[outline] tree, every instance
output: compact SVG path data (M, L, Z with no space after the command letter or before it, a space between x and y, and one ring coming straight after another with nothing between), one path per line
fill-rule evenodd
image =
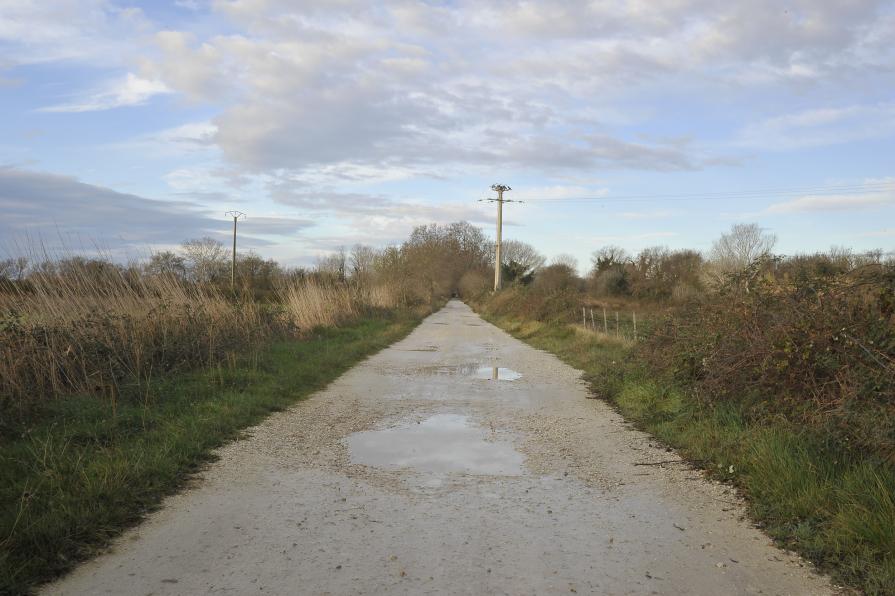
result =
M757 224L735 224L727 234L723 234L713 245L711 252L711 260L723 271L741 271L761 257L769 255L776 243L776 236L772 234L765 234Z
M21 281L23 278L28 267L28 259L25 257L17 257L0 260L0 279L7 279L13 281Z
M264 259L252 251L245 253L240 253L237 258L236 275L239 284L247 290L251 290L256 297L268 295L274 290L277 280L281 278L283 274L279 264L271 259Z
M613 245L607 245L593 252L591 259L592 267L592 275L615 269L622 267L629 261L631 257L623 248Z
M183 242L181 247L191 275L196 282L209 282L220 277L225 274L228 253L223 244L217 240L209 237L205 237L198 239L193 239Z
M532 246L524 242L515 240L507 240L502 243L501 255L502 263L505 267L509 267L515 271L518 277L533 273L538 269L544 266L546 258L542 255Z
M145 267L146 273L152 275L166 275L180 278L185 277L187 269L186 262L184 258L171 251L162 251L157 253L152 254L149 261Z
M551 266L559 265L564 266L570 269L574 272L576 272L578 267L578 262L576 258L572 255L567 253L562 253L555 256L551 261Z
M362 280L367 279L372 275L377 254L376 250L369 246L361 244L355 244L352 248L350 258L351 277L356 280Z
M344 246L340 246L335 253L319 258L316 265L316 272L321 275L326 276L339 281L345 281L347 272L347 267L348 257Z
M579 287L579 281L574 268L567 264L563 263L556 263L540 268L534 280L534 287L547 292L555 292Z

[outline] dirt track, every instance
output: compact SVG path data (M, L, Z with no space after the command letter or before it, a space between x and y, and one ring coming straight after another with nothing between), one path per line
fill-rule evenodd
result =
M831 585L796 557L783 553L744 519L742 506L728 488L709 482L627 424L605 404L589 398L576 370L487 324L455 300L403 340L351 370L324 391L252 429L251 438L230 444L191 490L167 500L163 509L119 540L111 551L45 590L51 594L673 594L831 594Z

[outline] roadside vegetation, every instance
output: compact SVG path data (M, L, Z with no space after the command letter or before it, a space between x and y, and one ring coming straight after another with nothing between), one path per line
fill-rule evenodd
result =
M585 373L595 395L612 403L621 413L718 478L738 486L750 504L753 519L783 546L797 551L846 584L870 594L895 594L895 263L878 253L858 255L839 249L823 254L783 257L772 255L773 239L754 226L736 226L716 243L711 254L653 248L632 257L614 246L596 250L590 275L582 280L568 264L541 265L496 294L482 293L468 298L480 312L521 339L553 353ZM628 326L617 336L583 323L581 307L640 313L637 337Z
M364 246L337 251L310 269L288 269L252 254L239 255L236 287L231 289L227 253L221 244L209 238L185 242L180 251L155 254L148 262L124 265L100 258L14 258L0 261L0 593L24 593L105 547L108 541L158 505L163 497L184 485L190 474L214 457L212 451L273 411L280 410L318 390L360 360L406 335L424 316L457 291L464 272L486 268L492 245L478 228L460 224L419 227L404 244L379 250Z
M155 254L147 262L126 265L99 258L12 258L0 262L0 593L24 593L90 556L179 487L224 443L267 415L311 394L363 358L406 334L421 318L452 295L460 295L491 320L534 345L553 352L585 373L595 394L711 474L738 486L751 504L753 519L784 546L799 551L842 582L872 594L895 594L895 262L881 253L855 254L841 248L817 255L774 256L774 238L752 225L736 225L706 253L657 247L632 255L612 245L595 251L588 276L580 278L574 258L562 254L548 261L533 246L510 240L503 245L504 290L493 295L493 245L478 227L459 223L418 227L403 244L379 250L364 246L335 251L312 268L287 268L253 254L239 255L235 288L230 286L228 255L222 244L207 238L185 242L180 250Z

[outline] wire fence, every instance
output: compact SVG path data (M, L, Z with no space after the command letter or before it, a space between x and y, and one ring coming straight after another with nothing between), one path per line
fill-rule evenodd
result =
M642 316L639 320L636 311L627 312L611 311L605 308L597 309L582 307L580 313L577 317L584 329L610 337L633 341L637 341L641 336L644 324Z

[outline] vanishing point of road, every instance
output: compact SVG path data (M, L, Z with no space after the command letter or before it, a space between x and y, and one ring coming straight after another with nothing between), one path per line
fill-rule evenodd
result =
M634 430L606 404L590 397L578 371L487 324L460 301L452 301L403 340L358 365L313 397L271 417L219 452L221 458L198 476L191 489L172 497L142 525L124 534L106 553L44 590L48 594L186 594L511 594L832 594L832 586L800 559L781 550L749 523L738 497L728 488L707 480L645 434Z

